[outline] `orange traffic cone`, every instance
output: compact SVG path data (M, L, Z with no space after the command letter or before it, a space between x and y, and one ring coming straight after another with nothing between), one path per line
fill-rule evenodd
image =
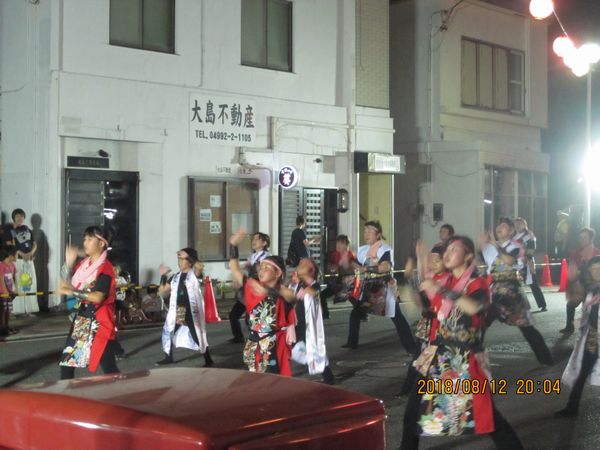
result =
M566 259L563 258L561 262L561 270L560 277L559 292L565 292L567 287L568 279L568 268L567 264Z
M204 296L205 306L205 317L206 323L213 323L220 322L221 320L218 313L213 289L211 281L209 276L206 276L205 281L205 292Z
M553 282L552 282L548 255L546 254L544 258L544 267L542 273L541 287L551 287L553 286Z

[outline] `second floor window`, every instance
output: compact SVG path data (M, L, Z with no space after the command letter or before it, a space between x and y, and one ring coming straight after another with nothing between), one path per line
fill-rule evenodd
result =
M292 2L284 0L241 0L242 21L241 26L241 63L245 65L284 71L292 71Z
M524 76L524 52L463 38L462 43L461 74L461 97L462 105L466 106L492 110L520 115L524 114L525 97Z
M110 45L116 45L169 53L174 53L174 26L175 0L110 0Z

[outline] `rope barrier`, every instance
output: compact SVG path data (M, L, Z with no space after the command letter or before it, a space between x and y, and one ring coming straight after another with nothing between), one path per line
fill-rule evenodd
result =
M368 279L384 277L392 274L403 273L407 272L403 269L398 269L386 272L361 272L361 276ZM118 287L119 291L126 291L130 289L133 289L137 291L146 289L157 289L161 286L157 285L159 284L137 285L132 284L130 285ZM19 297L40 296L57 294L55 291L36 291L38 292L22 293L15 295ZM333 273L325 274L321 277L324 279L342 276L350 276L356 274L352 272L350 273ZM233 284L231 280L224 280L212 279L213 283L221 285L226 285ZM552 266L561 265L561 263L543 263L537 264L536 262L535 267ZM10 298L9 294L0 294L0 298ZM478 269L486 269L487 265L479 265Z

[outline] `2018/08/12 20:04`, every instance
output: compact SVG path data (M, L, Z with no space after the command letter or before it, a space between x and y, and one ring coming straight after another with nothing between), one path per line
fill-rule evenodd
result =
M526 379L516 379L513 391L509 389L510 382L505 379L486 379L481 380L477 379L422 379L418 380L418 394L423 395L446 394L484 394L489 391L492 395L506 395L514 391L515 395L532 395L536 393L541 393L546 395L555 394L560 394L561 388L560 379L547 379L537 380L525 378Z

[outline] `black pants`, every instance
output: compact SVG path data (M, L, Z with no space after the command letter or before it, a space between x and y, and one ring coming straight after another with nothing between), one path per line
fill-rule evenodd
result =
M576 381L570 393L567 405L567 409L571 410L576 412L578 410L585 383L587 379L593 370L595 364L598 359L598 352L592 353L584 349L580 372Z
M109 341L106 346L99 363L102 370L104 374L116 373L120 372L117 366L114 351L114 345L110 344L114 341ZM76 368L72 367L60 366L60 379L74 379L75 369Z
M577 307L572 305L567 302L566 307L566 328L569 329L573 330L574 328L574 321L576 308Z
M534 326L519 327L519 329L532 349L536 357L540 363L549 365L553 364L553 358L551 353L545 342L544 338ZM499 311L493 304L485 318L486 326L486 330L490 327L499 315Z
M244 338L240 322L240 318L245 314L246 310L245 305L236 300L229 313L229 318L231 330L233 337L237 340L243 340Z
M414 449L418 449L421 429L418 423L420 412L421 396L418 392L416 382L411 391L407 404L404 416L403 425L403 434L400 449L405 450ZM523 449L523 446L515 431L497 409L493 405L493 418L495 431L489 434L498 449L515 450Z
M391 319L394 324L402 345L409 354L414 354L417 349L413 335L409 325L401 311L398 303L395 304L395 316ZM364 310L359 306L355 306L350 314L349 325L348 343L352 346L358 346L361 319L364 314Z
M544 340L543 336L540 333L535 327L531 326L525 327L518 327L532 349L537 359L540 363L549 365L553 364L553 360L552 355Z
M529 285L530 287L536 303L539 308L546 308L547 306L545 299L545 298L537 281L535 274L532 273L532 283Z

